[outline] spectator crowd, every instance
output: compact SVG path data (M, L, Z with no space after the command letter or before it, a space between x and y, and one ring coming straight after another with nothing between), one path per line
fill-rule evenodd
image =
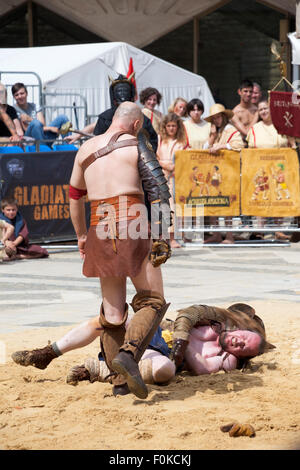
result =
M213 156L223 149L240 152L242 148L268 148L289 147L296 148L296 143L294 138L279 135L272 122L267 96L263 96L261 86L257 83L246 79L241 82L237 91L239 103L232 109L228 109L220 102L213 105L209 110L205 110L203 102L197 97L188 101L183 97L178 97L168 107L168 112L165 116L157 108L164 98L157 88L147 87L140 92L139 99L150 136L150 140L170 187L170 193L174 195L174 154L176 150L201 149L208 150ZM61 133L61 127L71 120L65 115L59 115L47 125L41 108L34 103L28 101L28 92L26 86L22 83L16 83L10 88L16 105L12 106L7 104L7 91L4 85L0 83L0 146L21 145L29 141L33 142L37 141L44 142L50 149ZM234 238L232 232L226 233L224 241L220 232L207 237L204 242L212 242L234 243ZM100 129L101 125L99 118L97 122L91 123L83 129L82 133L97 134L102 133ZM81 133L70 133L63 139L66 143L73 144L83 138ZM174 237L174 230L170 228L170 242L172 248L181 248L180 244ZM209 219L210 226L218 223L217 216ZM276 238L287 239L287 235L277 231ZM169 204L174 205L173 197ZM207 117L202 117L206 111ZM219 184L216 178L215 185Z

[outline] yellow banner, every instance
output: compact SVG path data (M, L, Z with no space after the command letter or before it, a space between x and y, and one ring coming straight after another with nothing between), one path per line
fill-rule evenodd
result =
M243 149L241 153L242 163L242 214L247 215L269 217L287 217L300 215L299 167L297 152L290 148L277 148L273 149Z
M176 215L181 211L181 215L195 215L197 207L204 206L204 216L235 216L240 215L240 153L227 150L222 150L216 155L212 155L206 150L183 150L175 152L175 200L177 208ZM192 210L192 214L188 212L188 209Z

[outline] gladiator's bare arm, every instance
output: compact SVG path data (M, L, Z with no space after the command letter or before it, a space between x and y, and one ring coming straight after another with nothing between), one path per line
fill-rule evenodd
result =
M231 354L224 352L220 355L216 355L211 357L204 357L195 349L189 347L188 351L186 352L186 356L188 363L190 369L197 375L208 374L215 373L221 370L228 371L236 369L237 363L237 359Z
M78 199L74 199L70 198L70 212L71 218L78 240L83 237L86 237L87 231L85 215L85 202L83 198ZM80 163L82 156L81 148L77 154L75 160L70 181L70 185L77 189L84 190L86 189L86 186L84 178L83 170Z

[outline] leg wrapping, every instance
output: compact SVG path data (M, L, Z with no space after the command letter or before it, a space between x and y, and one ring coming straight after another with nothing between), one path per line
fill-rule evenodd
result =
M126 304L124 316L121 323L115 324L108 322L105 317L103 309L103 305L101 305L99 320L100 326L101 327L100 334L100 342L102 354L109 369L111 374L115 374L110 378L111 382L115 385L122 385L126 383L126 381L124 377L118 374L116 375L112 368L111 365L113 359L118 353L120 348L124 341L125 333L125 325L128 315L128 305Z
M88 370L90 377L90 382L96 382L94 381L102 382L107 382L107 377L110 373L110 371L105 362L106 361L100 361L95 358L87 358L84 363L84 367ZM139 367L140 373L145 383L150 384L154 384L152 373L152 360L150 359L140 360Z
M132 302L132 306L135 313L127 329L125 336L125 340L121 350L132 353L136 362L138 363L151 340L170 304L166 304L165 300L159 293L152 291L144 291L135 295Z

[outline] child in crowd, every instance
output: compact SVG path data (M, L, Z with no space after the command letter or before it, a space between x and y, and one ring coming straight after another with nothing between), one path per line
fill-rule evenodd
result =
M184 121L187 116L187 107L188 103L185 99L181 97L177 97L171 105L169 106L168 111L170 114L171 112L177 114Z
M4 245L6 256L3 260L8 261L18 259L27 259L47 257L49 256L48 251L38 245L33 245L29 244L29 234L26 222L18 210L17 203L14 198L6 198L1 200L1 206L0 221L2 221L13 226L13 230L8 237L4 237L2 241Z
M174 211L174 202L173 198L174 188L174 172L175 168L174 157L175 150L181 150L185 149L187 144L186 140L186 136L183 123L180 117L174 113L168 113L163 119L161 123L159 136L158 139L158 145L157 154L158 160L164 172L164 174L168 182L170 192L172 196L170 203L171 210ZM170 241L171 248L180 248L181 246L174 238L174 228L170 227Z

